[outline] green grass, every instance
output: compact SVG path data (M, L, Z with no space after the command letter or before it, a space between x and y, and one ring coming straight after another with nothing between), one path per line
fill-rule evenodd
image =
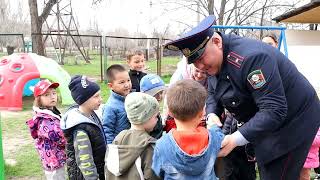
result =
M64 69L71 75L81 74L89 76L99 77L101 73L100 70L100 61L97 59L93 59L92 61L91 59L91 64L83 63L82 63L78 65L74 65L68 64L62 65L63 70Z
M15 160L16 164L12 165L5 164L5 174L7 178L27 177L27 179L40 179L44 178L42 166L37 151L36 151L28 129L25 123L27 119L32 118L32 111L33 97L24 97L23 102L23 111L19 112L6 114L2 120L1 123L3 135L3 139L7 141L12 140L13 149L6 153L4 159L11 159ZM89 64L83 63L79 65L69 65L67 64L62 66L70 75L83 74L96 79L101 88L101 93L103 98L103 102L106 102L110 94L110 90L105 83L99 81L100 73L100 62L97 56ZM178 60L177 58L164 58L162 62L162 67L171 67L174 71ZM149 73L155 73L157 65L155 60L151 60L146 63ZM168 84L172 73L168 71L161 77ZM125 61L121 60L112 60L108 61L108 65L115 64L125 64ZM63 113L67 107L65 106L57 106ZM6 146L2 148L6 150ZM21 143L17 142L18 139Z
M26 120L32 118L32 115L30 110L30 114L28 113L24 113L20 118L15 116L13 117L8 117L4 119L6 120L2 120L3 137L4 136L5 136L9 138L18 137L16 136L21 136L25 138L27 137L27 135L29 132L26 125ZM16 133L20 132L19 133L19 134Z
M110 90L104 82L100 82L100 63L99 58L100 57L96 56L91 60L91 64L81 63L83 64L77 65L70 65L66 64L61 66L71 75L82 74L95 79L99 81L96 82L100 85L103 102L104 103L106 102L110 94ZM173 70L175 70L177 62L179 61L179 59L174 57L166 57L168 58L163 58L163 62L162 60L163 65L162 66L168 67L172 67ZM149 73L155 73L157 65L155 60L151 60L146 63L146 65ZM174 71L166 73L161 77L167 85L169 82L173 72ZM113 64L123 64L127 63L123 60L112 60L108 61L108 66L112 65Z
M68 64L62 65L63 69L64 69L71 75L81 74L86 75L90 77L100 77L101 72L101 68L99 56L92 56L91 64L83 63L76 65ZM172 74L176 68L176 64L178 63L179 59L180 58L174 57L166 57L162 59L161 64L161 74L165 75ZM157 61L155 60L148 60L150 61L146 61L146 66L148 73L156 73L157 65ZM122 64L126 66L127 65L125 60L106 60L105 63L108 63L107 64L106 68L113 64ZM104 63L103 68L103 70L105 65Z
M43 172L41 163L37 152L35 149L33 141L31 138L29 131L25 123L27 119L32 118L32 113L30 109L19 112L6 112L6 115L2 114L1 122L2 130L3 140L5 140L9 143L11 147L5 146L3 147L5 152L4 157L6 160L10 159L15 161L14 165L5 164L5 174L7 178L13 177L28 176L43 176Z
M37 153L33 144L29 144L21 147L16 151L18 152L14 154L14 156L16 160L16 165L13 166L5 164L5 173L7 178L21 176L43 176L43 172L41 164L38 153Z

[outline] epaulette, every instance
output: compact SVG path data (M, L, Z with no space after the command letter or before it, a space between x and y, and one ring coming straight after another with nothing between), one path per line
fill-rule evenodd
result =
M227 56L227 62L234 66L238 68L241 68L241 66L244 60L244 57L243 57L236 53L231 51Z

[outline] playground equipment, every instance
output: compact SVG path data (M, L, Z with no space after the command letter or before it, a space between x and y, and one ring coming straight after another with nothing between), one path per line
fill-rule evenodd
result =
M32 96L33 94L33 87L41 80L39 79L33 79L29 81L25 84L23 91L23 96Z
M0 59L0 110L10 110L15 111L22 110L22 96L24 87L27 82L33 79L40 78L45 78L55 82L59 82L60 84L58 90L61 96L62 104L65 105L72 104L73 102L70 92L67 86L71 78L68 73L64 70L53 60L36 54L30 53L24 53L20 54L13 54L9 56L5 56Z

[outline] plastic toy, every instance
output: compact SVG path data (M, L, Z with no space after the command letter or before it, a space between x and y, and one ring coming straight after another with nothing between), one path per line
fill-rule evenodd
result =
M50 80L56 82L60 83L58 90L61 96L62 104L65 105L72 104L73 102L70 92L67 86L71 78L69 74L58 65L54 60L32 53L24 53L20 54L13 54L9 56L5 56L0 59L0 110L8 110L17 111L22 110L22 99L23 91L25 84L29 81L33 79L40 78L45 78Z

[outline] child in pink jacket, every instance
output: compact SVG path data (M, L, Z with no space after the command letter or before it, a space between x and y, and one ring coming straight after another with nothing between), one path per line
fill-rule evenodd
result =
M300 176L300 180L310 180L310 172L311 168L317 168L319 165L319 157L320 139L320 129L318 129L318 131L312 144L310 149L306 160L302 170L301 171Z
M64 165L66 162L66 158L65 149L66 141L63 135L63 133L60 127L60 113L56 107L57 101L57 95L56 88L60 85L57 83L52 83L47 80L42 80L38 83L37 83L34 89L34 96L35 98L33 110L34 110L34 117L26 122L30 130L31 135L34 140L35 138L35 147L39 154L45 174L47 180L65 180L65 174Z

